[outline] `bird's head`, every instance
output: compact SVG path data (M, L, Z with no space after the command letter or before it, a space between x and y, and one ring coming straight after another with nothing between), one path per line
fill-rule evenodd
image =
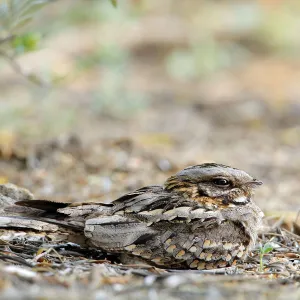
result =
M211 206L212 208L219 209L236 206L247 205L251 200L254 188L262 184L262 182L255 179L245 172L241 170L220 164L210 163L206 163L204 164L192 166L184 169L167 179L165 183L165 190L181 194L185 197L198 202L209 208Z

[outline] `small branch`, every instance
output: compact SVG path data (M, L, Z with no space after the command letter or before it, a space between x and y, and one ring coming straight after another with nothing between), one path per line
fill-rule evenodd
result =
M13 57L2 51L0 51L0 56L1 56L9 62L9 63L16 72L21 74L23 76L27 77L28 75L22 70L21 66L17 63Z
M33 265L29 263L24 259L18 256L2 255L0 255L0 259L5 261L7 260L19 263L29 267L33 267Z
M31 77L33 76L29 73L26 73L13 57L6 53L2 51L0 51L0 56L1 56L6 60L7 60L16 73L20 74L22 76L32 83L39 86L45 87L47 84L41 80L36 77ZM1 40L0 43L1 45Z
M0 45L1 45L10 41L14 39L15 37L15 35L12 35L8 36L2 39L0 39Z

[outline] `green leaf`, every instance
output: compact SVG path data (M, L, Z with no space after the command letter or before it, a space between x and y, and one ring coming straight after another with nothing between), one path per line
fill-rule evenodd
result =
M50 2L50 0L8 0L3 3L0 2L0 26L1 26L11 33L11 34L15 32L19 29L24 27L34 16L36 12L41 9L44 5Z
M112 5L116 8L117 6L117 0L110 0Z
M12 42L12 45L18 54L22 53L27 52L33 51L37 49L40 41L40 35L37 33L25 33L27 34L17 36Z
M266 243L263 247L262 249L262 253L265 254L269 253L270 252L274 249L272 245L270 243Z

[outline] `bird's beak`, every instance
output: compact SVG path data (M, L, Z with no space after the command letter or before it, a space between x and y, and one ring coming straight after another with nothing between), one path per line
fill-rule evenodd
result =
M255 179L253 179L253 181L248 182L247 185L251 185L249 186L254 187L259 186L263 184L263 182Z

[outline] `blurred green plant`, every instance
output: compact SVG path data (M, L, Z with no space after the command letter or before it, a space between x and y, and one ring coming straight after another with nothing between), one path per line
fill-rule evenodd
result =
M298 59L300 44L299 34L300 26L300 20L299 16L300 6L300 1L281 1L274 5L263 5L256 1L228 1L225 6L213 1L204 1L198 14L196 10L194 17L191 22L191 32L189 42L182 48L177 47L171 50L165 62L167 72L173 77L183 80L190 80L208 76L217 71L238 66L246 62L255 57L268 55L271 56L278 56Z
M121 68L128 61L129 57L129 53L123 49L122 49L116 45L112 44L107 44L100 47L96 49L87 56L82 56L77 59L76 63L77 69L79 74L80 73L101 64L104 68L105 66L110 67Z
M273 245L270 243L266 243L262 246L261 244L259 250L260 266L259 271L262 272L264 271L264 264L263 259L264 255L270 252L274 249Z
M56 0L0 0L0 57L8 61L14 70L33 83L40 85L45 85L46 82L34 74L25 72L16 60L17 56L25 53L34 51L38 49L41 41L41 35L39 32L35 31L26 32L27 26L33 19L38 11L50 2L54 2ZM111 4L115 7L117 6L117 0L110 0Z
M116 7L117 7L117 0L110 0L113 6Z
M12 41L12 46L15 51L16 54L24 54L22 53L33 51L37 49L40 41L40 34L32 32L30 32L22 35L16 36Z
M33 18L36 12L42 8L46 4L54 0L7 0L2 2L0 5L0 21L1 25L6 32L12 37L19 32L19 30L24 28L24 26L28 24Z
M208 37L200 42L194 44L184 50L175 50L171 52L166 61L166 68L169 74L174 77L179 79L186 80L195 79L199 77L209 75L217 70L227 68L238 65L238 63L243 61L249 54L247 50L234 43L219 43L211 38Z
M116 6L112 5L111 1L101 1L96 0L92 1L89 1L89 6L86 5L85 1L75 1L70 9L63 9L60 11L56 12L56 16L59 20L59 22L56 22L56 28L59 29L63 26L77 26L80 24L89 24L93 22L99 24L111 22L114 23L122 23L128 21L128 19L133 20L139 15L139 6L136 4L132 5L130 1L123 1L122 3L118 3L118 9L115 10Z
M17 56L26 52L34 51L38 49L40 41L40 34L37 32L24 32L27 26L32 20L37 12L48 3L54 0L7 0L0 2L0 56L9 62L15 71L25 77L32 82L39 84L43 84L42 80L33 74L24 72L21 66L17 63L16 58Z
M257 40L267 48L271 52L290 56L294 54L298 57L299 53L300 42L299 37L300 24L299 13L299 8L287 5L282 5L280 10L269 11L265 11L262 20L257 29L255 33Z

